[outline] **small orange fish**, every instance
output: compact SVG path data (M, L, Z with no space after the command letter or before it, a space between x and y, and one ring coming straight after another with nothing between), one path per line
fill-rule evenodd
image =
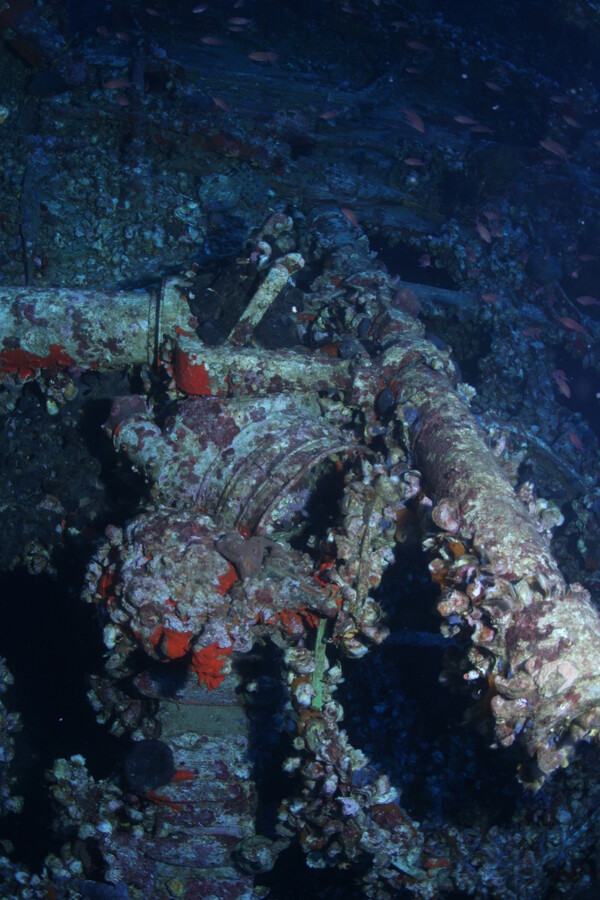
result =
M479 235L485 242L491 244L492 240L491 234L489 230L481 221L477 220L476 224L476 228Z
M569 104L569 98L563 95L558 95L554 94L556 95L551 95L550 100L555 103L560 105Z
M417 67L413 66L407 66L406 68L405 66L405 71L409 74L422 74L423 70Z
M583 295L576 298L576 302L583 306L600 305L600 300L592 296Z
M251 24L254 20L250 18L240 17L232 17L228 19L228 20L231 25L245 26Z
M582 325L571 317L558 317L558 321L565 327L578 333L586 335L586 332Z
M153 790L144 792L145 797L152 802L160 806L167 806L174 812L181 813L185 807L182 803L174 801L163 795L159 795Z
M123 42L129 42L130 40L130 35L126 32L120 31L115 33L115 37L119 40Z
M428 46L419 41L413 40L406 41L406 46L416 51L421 52L431 52L431 47Z
M541 327L535 326L526 326L521 330L522 335L527 337L540 338L542 334L542 330Z
M117 94L116 96L115 94L115 101L119 106L124 107L129 105L129 101L128 98L121 94Z
M145 7L145 12L149 15L154 17L158 17L162 14L157 10L156 9L149 7Z
M424 161L420 158L412 157L403 158L403 162L407 165L413 167L420 167L425 165Z
M221 109L222 111L229 112L229 108L225 101L220 98L214 95L211 99L217 108Z
M585 253L580 253L582 254L578 254L578 258L583 262L594 261L598 259L598 256L597 256L593 254Z
M103 83L103 88L107 90L111 90L128 88L132 83L129 81L122 79L112 79Z
M570 398L571 394L571 390L568 384L568 379L565 372L561 369L557 369L551 374L559 390L565 397Z
M568 436L571 442L576 449L583 453L585 450L584 446L581 440L577 434L573 431L569 431Z
M572 116L567 114L562 115L562 119L571 127L579 129L583 127L579 120Z
M189 781L195 779L196 775L194 771L186 769L177 769L173 775L170 783L177 783Z
M422 119L418 114L411 110L405 108L402 110L407 120L408 124L416 130L421 133L425 133L425 125Z
M432 263L430 254L424 252L419 258L418 263L419 267L424 268L431 267Z
M101 36L105 36L104 37L108 36L109 32L108 28L105 26L98 26L96 29L96 33Z
M355 227L359 227L359 223L355 213L351 208L345 207L340 207L340 210L349 223Z
M223 40L215 36L211 35L203 35L200 39L203 44L210 46L221 46L225 43Z
M466 115L455 115L454 119L457 123L465 125L474 125L478 124L478 120L470 116Z
M495 92L500 93L504 93L503 88L495 82L491 81L485 81L484 84L489 89Z
M200 4L195 6L192 10L193 15L194 14L198 14L203 12L207 9L208 5L209 4L203 3L205 4Z
M248 54L248 58L255 61L261 62L276 63L279 57L279 54L273 51L254 51Z
M474 133L489 134L493 134L494 130L487 126L479 123L474 125L469 130Z
M482 299L489 303L497 303L501 302L502 298L500 294L494 293L482 293Z
M568 155L565 147L561 144L553 139L547 138L539 141L540 146L552 154L564 160L565 162L568 161Z
M491 222L495 221L499 219L499 215L493 210L483 210L483 214L488 221Z
M331 109L332 110L326 110L318 114L318 118L328 121L334 119L340 115L339 111Z

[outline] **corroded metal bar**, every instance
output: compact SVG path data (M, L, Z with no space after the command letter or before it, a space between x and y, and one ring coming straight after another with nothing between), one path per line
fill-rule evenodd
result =
M548 592L564 593L564 581L546 540L522 501L518 498L464 401L448 381L444 372L434 370L422 357L405 365L403 346L396 346L381 360L385 369L396 374L399 402L406 416L410 409L412 448L429 489L438 501L448 496L459 509L460 519L455 530L472 539L475 551L485 559L496 575L512 580L534 576Z
M263 317L281 291L287 284L293 274L304 266L304 260L299 253L289 253L273 265L230 334L228 339L234 344L246 344L253 330Z
M416 412L410 429L413 447L426 484L438 500L432 518L442 530L447 548L455 541L464 541L463 558L455 559L452 552L444 552L444 540L434 542L442 552L431 564L432 572L444 591L439 611L455 623L460 619L473 634L466 679L487 678L494 691L491 707L496 720L496 737L506 747L519 737L530 755L537 757L539 771L523 777L535 784L568 760L578 739L589 736L597 740L600 726L600 618L587 591L577 584L567 587L549 545L549 536L515 493L463 401L440 373L422 364L401 369L398 378L401 403Z
M22 378L35 375L39 370L53 370L74 365L104 370L123 367L134 364L149 365L154 359L156 338L160 342L166 334L175 335L178 328L189 329L189 309L181 293L168 283L159 301L146 293L127 292L113 293L92 290L16 288L6 287L0 289L0 333L2 340L0 351L0 374L11 372Z
M292 351L271 351L267 354L258 348L238 348L233 354L230 346L212 347L201 345L197 339L180 334L175 350L174 359L174 371L177 387L186 393L195 396L206 396L229 393L262 395L286 392L314 393L318 391L337 390L345 392L350 384L351 365L348 361L338 360L329 361L311 356L304 356Z

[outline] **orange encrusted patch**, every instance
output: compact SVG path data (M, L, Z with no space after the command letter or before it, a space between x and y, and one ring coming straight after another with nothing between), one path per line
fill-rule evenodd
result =
M34 378L39 370L55 370L68 367L75 364L75 360L66 353L63 347L52 343L46 356L41 356L24 350L20 348L6 349L0 352L0 370L16 374L21 379Z
M232 654L232 647L222 648L215 642L213 644L193 652L191 666L197 675L199 684L205 684L210 691L214 689L224 680L225 675L220 672L226 660Z
M178 389L190 395L199 396L210 396L212 392L209 374L204 362L197 363L190 359L187 353L178 346L175 348L174 363L174 370L175 378Z
M188 652L193 634L192 632L181 632L165 629L164 634L163 648L166 655L171 659L179 658Z
M108 569L103 572L98 585L98 590L107 607L111 607L115 600L115 578L114 571Z
M315 614L305 607L301 607L297 610L283 610L267 621L268 626L278 620L290 634L296 634L305 624L309 627L317 627L320 618Z
M319 623L319 616L315 613L305 607L300 607L299 611L301 615L309 628L314 628L318 627Z
M147 799L159 805L167 806L173 811L178 813L183 811L184 807L182 803L173 800L163 795L158 794L154 791L147 791L144 795Z
M225 595L233 584L237 581L237 575L231 563L228 563L228 571L217 577L218 584L214 587L220 595Z
M177 325L175 329L175 331L178 336L182 336L191 338L195 338L195 334L182 328L181 326Z
M163 635L164 630L162 626L156 626L149 640L152 647L155 649L159 643Z

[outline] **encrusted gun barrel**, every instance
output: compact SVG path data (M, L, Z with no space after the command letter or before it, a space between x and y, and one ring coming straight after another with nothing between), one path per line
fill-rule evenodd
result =
M56 288L0 287L0 332L2 339L0 350L0 373L15 373L19 378L32 377L41 370L54 370L74 366L103 370L122 368L133 364L148 365L153 362L156 348L165 334L175 335L177 329L188 329L190 316L186 301L171 284L167 284L159 297L154 298L145 293Z
M422 361L403 366L401 346L394 349L400 404L409 415L412 447L428 488L438 500L432 517L443 533L432 545L441 553L431 563L432 573L444 592L438 609L457 627L458 618L470 629L472 642L465 679L487 678L495 694L491 705L496 721L496 737L506 747L519 735L529 754L536 756L540 771L533 773L533 783L540 783L545 775L567 761L578 738L597 738L600 721L600 617L583 587L574 584L568 591L551 549L544 522L537 519L513 489L461 397L450 386L444 374Z

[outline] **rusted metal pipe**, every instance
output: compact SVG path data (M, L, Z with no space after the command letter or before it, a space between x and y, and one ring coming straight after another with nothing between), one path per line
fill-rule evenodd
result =
M156 297L147 293L129 292L112 293L87 289L83 290L59 288L45 289L7 287L0 289L0 374L11 373L22 379L33 377L40 371L76 366L101 370L114 369L136 364L148 365L153 362L157 349L166 334L175 335L178 329L189 331L193 326L185 298L170 279Z

